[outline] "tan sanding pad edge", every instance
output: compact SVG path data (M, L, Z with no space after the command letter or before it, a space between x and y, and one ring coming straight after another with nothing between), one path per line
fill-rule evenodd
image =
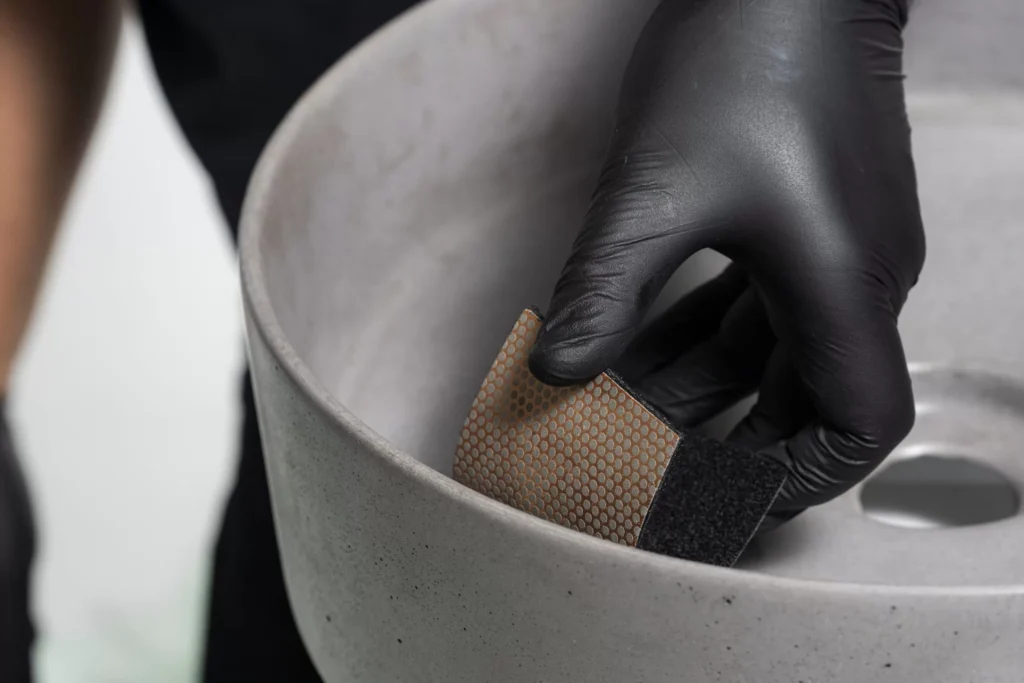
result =
M489 372L464 424L454 462L454 477L458 482L501 502L560 525L626 545L635 546L650 505L681 437L605 373L582 387L553 388L537 381L529 371L527 360L542 323L535 312L527 310L520 317Z

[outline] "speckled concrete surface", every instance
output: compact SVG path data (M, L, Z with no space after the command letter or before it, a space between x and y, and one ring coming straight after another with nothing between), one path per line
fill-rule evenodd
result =
M659 557L569 531L480 497L445 477L464 416L509 326L523 307L545 303L593 184L625 58L654 1L594 3L590 0L435 0L376 35L326 76L278 132L254 179L244 221L243 264L250 345L276 516L289 589L302 634L329 683L454 681L733 682L1018 683L1024 622L1024 551L1021 516L983 527L926 531L889 528L863 517L851 496L811 513L791 530L797 540L751 560L746 570L717 569ZM1011 378L1024 370L1019 318L1007 313L1015 303L1024 233L1022 94L1012 64L1024 64L1019 6L995 2L967 17L951 0L920 0L909 44L911 108L932 260L903 321L912 360L1002 367L994 376L972 370L920 375L923 419L905 447L962 447L1021 481L1009 442L1024 432L1019 385ZM712 259L688 266L676 292L707 275ZM961 42L947 50L951 30Z

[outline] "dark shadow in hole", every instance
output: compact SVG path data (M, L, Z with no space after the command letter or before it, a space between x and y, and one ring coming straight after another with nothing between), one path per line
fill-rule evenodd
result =
M860 496L864 512L882 522L904 526L893 519L910 518L916 522L905 526L931 527L957 527L988 523L1015 516L1020 509L1020 496L1017 486L998 471L977 461L962 457L924 455L896 462L887 467L865 483Z

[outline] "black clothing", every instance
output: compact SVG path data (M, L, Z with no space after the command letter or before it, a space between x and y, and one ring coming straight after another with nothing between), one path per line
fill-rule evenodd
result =
M184 134L213 180L219 202L235 236L245 191L255 163L268 139L298 98L342 55L383 24L417 3L413 0L137 0L157 74ZM249 380L245 381L245 425L237 481L229 499L215 553L204 662L204 680L213 683L263 681L319 681L299 637L285 591L270 506L268 487Z
M239 217L246 186L259 154L278 124L306 89L345 52L389 20L417 3L413 0L137 0L158 77L185 136L209 174L233 235L237 235ZM320 681L297 633L284 586L251 387L246 377L244 431L236 484L226 507L215 551L202 679L211 683L311 683ZM28 498L2 416L0 402L0 683L29 683L33 629L29 613L29 580L35 540Z

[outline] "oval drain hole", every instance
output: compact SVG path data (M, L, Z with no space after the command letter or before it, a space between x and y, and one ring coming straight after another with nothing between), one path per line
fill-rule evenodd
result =
M977 525L1013 517L1020 509L1020 495L1014 483L992 467L964 457L932 455L923 455L895 462L868 480L861 489L860 499L865 514L881 522L896 526L920 529Z

